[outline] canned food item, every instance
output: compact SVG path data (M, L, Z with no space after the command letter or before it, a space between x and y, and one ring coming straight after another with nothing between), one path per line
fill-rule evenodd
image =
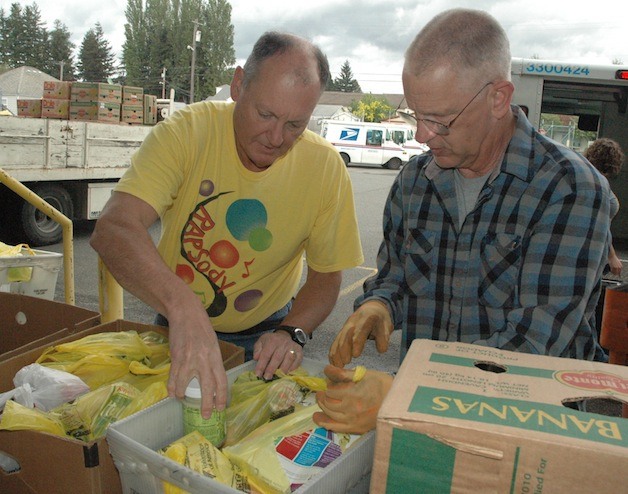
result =
M186 389L185 396L183 403L183 423L184 433L187 434L195 430L199 432L215 446L220 447L224 443L226 436L226 415L225 410L219 411L214 409L209 419L205 419L201 414L201 393L200 386L197 379L193 378Z

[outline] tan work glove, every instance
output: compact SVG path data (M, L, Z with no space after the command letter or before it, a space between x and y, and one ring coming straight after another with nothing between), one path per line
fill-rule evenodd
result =
M328 364L324 370L328 380L327 390L317 392L316 397L318 404L323 411L313 413L313 420L318 425L332 431L342 433L363 434L375 428L378 411L392 384L394 377L384 372L364 369L366 368L359 366L355 369L342 369Z
M329 356L330 363L341 368L355 358L361 355L367 339L374 339L379 353L387 352L390 336L393 330L393 325L388 308L382 301L373 300L365 303L358 308L347 320L331 346Z

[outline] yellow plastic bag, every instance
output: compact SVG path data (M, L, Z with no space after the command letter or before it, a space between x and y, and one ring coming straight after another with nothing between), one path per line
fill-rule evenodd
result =
M61 436L65 436L65 430L63 424L53 415L38 410L25 407L13 401L10 400L5 403L3 414L0 418L0 430L31 430L43 432Z
M59 344L46 351L44 355L53 355L56 353L67 353L89 355L94 354L104 356L111 356L131 361L134 360L141 361L152 356L153 348L145 343L136 331L122 331L120 332L105 332L89 335L74 341Z
M172 460L181 465L186 465L187 447L180 442L175 442L160 451L162 455ZM162 481L162 483L164 494L183 494L188 492L166 481Z
M6 272L7 278L7 282L25 282L30 281L32 274L32 267L9 267ZM23 256L22 250L24 249L29 255L34 256L35 252L26 244L20 244L13 246L4 243L0 241L0 257L8 257Z
M73 356L80 354L74 354L68 355L67 360L61 361L53 360L65 354L48 356L43 354L36 362L44 366L68 372L80 378L93 390L103 386L118 381L129 373L129 362L125 360L112 356L107 355L91 354L84 356L78 360L72 360Z
M93 390L99 387L125 380L142 391L155 382L167 382L170 365L168 338L152 330L139 334L135 331L97 333L72 342L61 344L47 348L36 362L42 365L71 373L81 378Z
M169 342L168 337L156 331L147 331L139 333L139 336L143 342L147 345L150 350L150 356L143 359L142 361L148 368L157 368L170 363Z
M304 369L300 368L290 374L286 374L280 371L276 373L277 379L267 382L259 378L251 371L240 374L236 379L231 388L231 404L226 410L227 433L225 445L235 444L256 428L272 420L295 411L301 404L306 403L307 396L313 396L312 392L326 389L326 382L324 378L310 376Z
M73 402L54 409L51 413L55 414L63 424L66 434L80 440L91 441L104 436L109 425L123 417L127 407L137 399L138 403L133 406L134 412L142 395L135 387L123 382L119 382L102 387L83 395ZM154 391L151 396L155 396ZM146 395L142 398L146 400Z
M233 465L226 456L198 431L193 431L160 451L160 453L178 463L187 466L194 471L231 487L247 493L258 492L251 488L247 480L241 473L239 468ZM167 482L163 482L165 494L179 494L187 492Z
M262 492L270 494L289 494L291 490L291 482L287 475L275 450L275 444L278 438L283 438L297 435L318 428L312 419L313 412L321 410L317 405L311 405L274 421L267 423L256 429L242 440L233 445L224 447L222 451L231 462L240 468L251 484L259 487Z
M121 419L150 406L167 397L168 393L165 382L155 382L151 384L131 401L123 411L118 419Z

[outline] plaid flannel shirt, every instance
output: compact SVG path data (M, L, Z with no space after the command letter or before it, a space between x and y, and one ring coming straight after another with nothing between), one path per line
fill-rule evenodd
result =
M537 133L517 107L512 107L517 119L516 128L500 167L492 173L480 194L477 204L459 229L457 220L458 210L452 170L439 169L429 152L411 161L402 169L391 189L385 208L383 222L384 236L377 258L378 272L364 283L364 294L355 301L355 308L373 297L388 304L396 329L402 328L401 360L415 338L472 343L508 350L592 360L607 360L598 342L595 329L595 310L601 289L601 280L610 244L609 225L610 189L605 178L577 153Z

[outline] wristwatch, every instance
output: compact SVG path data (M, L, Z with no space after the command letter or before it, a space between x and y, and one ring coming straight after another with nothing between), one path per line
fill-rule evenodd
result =
M286 325L279 325L273 332L281 331L285 331L289 333L291 337L291 339L302 347L307 343L308 336L306 332L300 328L292 326ZM310 334L309 339L313 338Z

